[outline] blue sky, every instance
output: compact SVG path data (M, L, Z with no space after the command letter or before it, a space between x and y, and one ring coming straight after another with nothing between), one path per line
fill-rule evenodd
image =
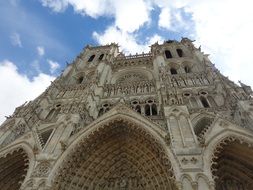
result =
M61 68L64 68L66 61L69 62L78 54L87 43L95 44L96 42L91 38L93 30L99 31L104 29L111 19L109 18L93 19L90 17L85 17L75 13L72 7L67 8L63 13L57 13L48 8L43 7L39 1L31 0L24 1L4 1L0 2L0 12L5 16L1 16L0 21L0 28L1 32L0 41L0 60L7 59L15 62L20 72L28 75L30 78L37 75L40 71L51 75L50 69L50 65L46 63L48 59L58 62ZM40 47L44 50L44 55L39 55L37 48ZM54 74L58 74L60 70L56 70ZM35 66L35 62L39 62Z
M203 51L208 54L215 65L227 76L234 81L241 80L246 84L253 85L251 53L253 26L253 14L250 8L251 0L211 0L197 0L193 1L187 0L130 0L126 1L120 0L10 0L6 1L0 0L0 88L2 92L0 96L0 124L4 119L4 115L9 115L13 112L15 107L38 96L65 67L66 62L71 62L87 44L97 45L115 42L119 44L122 51L127 54L145 51L149 51L149 45L157 41L161 43L168 39L180 40L182 36L196 40L196 46L201 45Z

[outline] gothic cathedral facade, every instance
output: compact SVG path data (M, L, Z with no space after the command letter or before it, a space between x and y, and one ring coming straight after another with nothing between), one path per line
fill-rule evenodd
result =
M219 72L204 53L193 45L192 41L183 37L181 41L169 40L161 44L156 43L152 45L149 53L145 53L127 56L120 52L117 44L93 47L88 45L62 73L39 97L16 108L15 112L0 126L0 190L160 190L253 190L253 104L251 88L244 84L237 85Z

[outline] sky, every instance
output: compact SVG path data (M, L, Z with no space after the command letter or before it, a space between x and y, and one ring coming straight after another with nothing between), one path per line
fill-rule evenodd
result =
M253 67L252 61L253 27L253 19L252 2L248 0L133 0L0 0L0 124L4 121L6 116L11 115L16 107L21 105L25 102L34 99L45 90L56 77L60 75L67 63L71 63L87 44L95 46L108 44L114 42L120 44L120 50L127 54L132 54L150 51L149 46L156 42L162 43L168 39L180 41L183 36L195 40L196 47L200 47L205 54L210 54L209 58L221 72L235 82L239 80L248 85L253 86L253 79L252 75Z

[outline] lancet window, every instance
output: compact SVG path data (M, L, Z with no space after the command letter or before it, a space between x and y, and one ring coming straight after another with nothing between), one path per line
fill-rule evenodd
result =
M94 60L95 56L96 55L94 55L90 56L90 58L88 60L88 62L92 62Z
M179 57L183 57L183 53L182 49L176 49L177 53Z
M172 55L170 51L169 50L165 50L165 55L167 59L173 58L172 57Z
M81 76L77 79L77 83L80 84L83 82L84 78L85 77Z
M56 107L51 109L46 117L47 118L45 119L50 121L55 119L59 113L61 109L61 105L59 104L57 105L56 106Z
M190 73L191 71L189 66L185 66L184 69L185 73Z
M202 106L206 108L210 107L210 106L206 98L207 97L201 96L200 95L200 100L202 104Z
M131 105L132 109L143 115L150 116L154 116L158 115L157 105L156 104L154 100L150 99L146 101L143 103L138 102L140 101L135 100L131 102Z
M140 105L139 101L135 100L131 102L131 105L132 109L141 114L142 113L141 109L141 105Z
M98 59L99 61L103 60L104 54L101 54Z
M152 116L157 115L157 106L153 100L148 100L147 102L146 100L145 111L145 115L148 116Z

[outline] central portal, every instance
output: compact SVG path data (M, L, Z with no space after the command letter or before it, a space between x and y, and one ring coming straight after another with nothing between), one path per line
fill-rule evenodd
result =
M117 190L121 189L124 190L152 190L156 189L163 190L175 190L174 177L170 162L162 147L152 135L142 128L126 122L121 121L117 121L102 127L95 131L82 141L68 157L63 165L65 166L57 177L55 184L54 189L59 189L92 190L90 189Z

